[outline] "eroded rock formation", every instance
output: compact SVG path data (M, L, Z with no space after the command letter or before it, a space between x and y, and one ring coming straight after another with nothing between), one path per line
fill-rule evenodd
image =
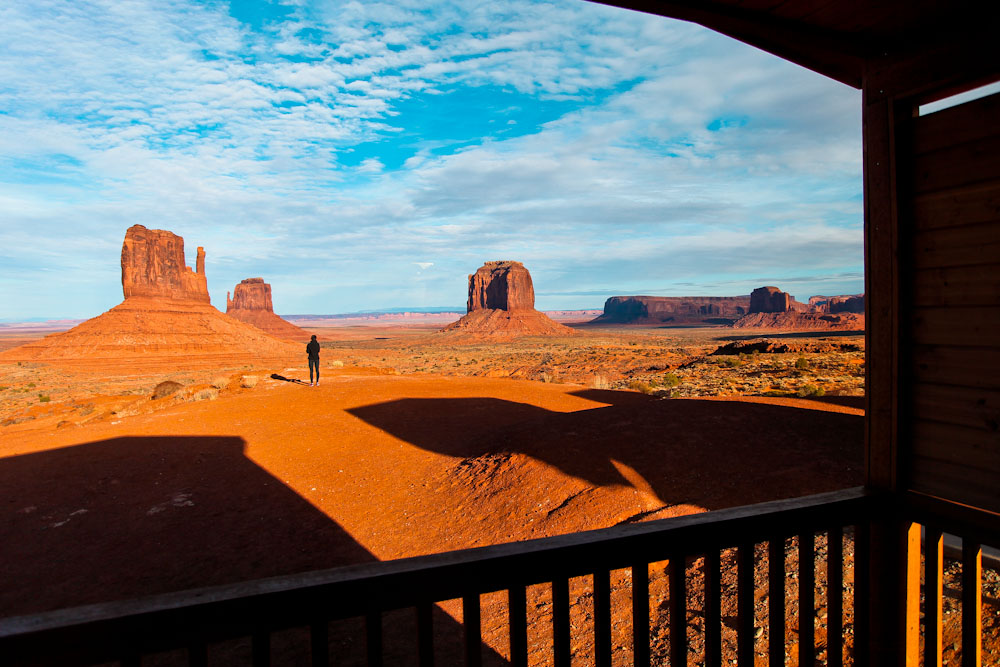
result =
M805 312L809 307L797 301L788 293L782 291L778 288L773 286L765 286L751 291L749 314L761 313Z
M227 315L241 321L254 326L276 337L289 340L308 341L311 334L276 315L273 310L271 285L259 277L245 279L235 286L232 299L227 291Z
M225 363L258 363L262 360L299 359L303 354L301 346L276 338L253 326L226 316L210 305L205 276L205 252L199 247L195 272L184 265L183 239L169 231L148 229L137 224L127 230L121 256L122 282L125 299L121 304L66 331L0 353L0 360L91 360L135 362L138 357L146 367L160 363L176 368Z
M730 323L748 312L750 305L750 295L729 297L667 297L645 296L621 296L611 297L606 300L603 314L594 320L593 324L608 323L631 323L642 324L670 322L675 323L708 323L723 324Z
M486 263L473 274L469 276L469 292L467 306L467 312L482 309L493 309L509 311L522 310L534 310L534 294L532 281L529 272L519 261L491 261Z
M864 293L855 295L821 296L810 297L808 304L820 312L833 313L839 313L843 312L856 313L864 313L865 309Z
M151 230L137 224L128 229L123 243L121 257L122 283L124 298L137 297L157 297L177 300L210 303L205 272L205 250L200 246L197 250L196 271L192 271L185 263L183 238L165 230Z
M528 271L519 261L489 261L469 276L467 314L441 331L445 333L473 336L512 337L523 335L575 335L573 330L552 320L542 313L534 309L534 296L532 280Z

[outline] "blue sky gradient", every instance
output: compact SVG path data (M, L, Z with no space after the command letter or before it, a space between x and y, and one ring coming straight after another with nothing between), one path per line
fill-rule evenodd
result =
M124 231L135 222L183 235L191 264L196 246L206 247L209 290L216 307L240 279L259 276L272 284L278 313L335 313L395 307L461 306L466 298L466 276L489 259L516 259L530 268L541 309L600 308L611 295L736 295L772 283L802 299L814 294L856 293L863 289L860 93L695 25L574 0L487 2L204 1L40 0L0 5L0 320L93 316L121 302L119 258Z

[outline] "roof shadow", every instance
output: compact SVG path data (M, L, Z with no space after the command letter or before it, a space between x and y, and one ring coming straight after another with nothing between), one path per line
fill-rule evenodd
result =
M124 437L0 459L0 498L5 513L0 528L5 580L17 584L0 587L0 616L14 616L76 606L374 561L375 557L329 517L245 456L245 442L239 437L186 436L182 437ZM407 664L416 653L412 609L392 613L386 618L385 659L390 664ZM459 661L463 651L461 625L435 606L434 621L436 650ZM364 664L363 637L338 637L331 631L331 648L336 664ZM303 645L284 647L279 664L297 664L308 647L308 638ZM502 657L483 645L484 665L508 664Z
M804 495L853 486L862 483L863 459L863 416L769 404L719 400L663 400L632 392L585 390L574 395L611 405L567 413L555 412L531 405L492 398L453 398L403 399L351 409L350 413L399 438L427 450L463 459L508 452L525 454L594 485L631 484L620 471L621 463L638 473L665 505L689 503L713 509Z

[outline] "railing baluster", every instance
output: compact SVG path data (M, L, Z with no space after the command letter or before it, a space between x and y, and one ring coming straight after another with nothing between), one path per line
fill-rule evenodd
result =
M381 667L383 663L382 628L382 615L378 610L367 612L365 619L366 637L367 659L369 667Z
M463 617L465 652L465 667L480 667L482 661L481 652L481 622L480 597L477 592L463 596Z
M943 653L942 628L943 610L943 531L927 526L925 530L925 583L924 588L925 610L925 630L924 667L942 667Z
M827 661L828 667L843 667L843 643L842 639L843 629L842 617L843 611L843 530L840 526L830 529L828 536L827 591ZM855 655L863 654L864 647L855 646ZM855 566L856 585L857 583L857 574L862 567L856 561ZM857 614L859 610L855 604L855 617L857 626ZM857 598L862 600L862 604L867 605L867 599ZM854 557L857 559L857 543Z
M720 556L719 551L713 548L708 551L704 558L704 571L705 593L704 611L705 629L705 667L721 667L721 592L720 569Z
M329 663L329 654L328 623L325 619L313 622L310 627L310 637L311 661L312 667L328 667Z
M594 624L594 640L595 664L599 667L611 667L611 629L610 588L610 571L606 567L594 571L593 578Z
M527 646L526 592L525 585L511 587L508 591L508 613L510 641L511 663L514 667L527 667L528 644Z
M188 645L188 661L189 667L207 667L208 659L208 651L207 644L203 641L198 641Z
M553 628L553 659L554 667L570 667L570 607L568 578L561 577L556 579L552 582Z
M433 667L434 663L433 634L433 602L424 602L416 606L417 624L418 662L420 667Z
M631 569L632 587L633 652L633 664L637 667L647 667L650 663L650 636L649 627L650 623L649 584L648 564L643 561L633 565Z
M970 541L966 536L963 540L962 559L962 667L981 667L982 661L982 544Z
M686 586L685 557L676 555L669 559L669 611L670 643L670 664L682 666L687 664L687 631Z
M815 661L815 541L813 532L799 534L799 617L798 621L799 631L799 648L798 661L800 665L812 667Z
M755 621L754 616L755 604L754 585L755 563L755 545L751 543L744 543L739 545L737 553L737 591L738 613L737 657L739 667L752 667L754 663L755 645Z
M869 630L870 622L871 576L870 572L871 554L871 522L863 521L854 526L854 547L853 570L854 587L852 604L854 611L854 644L853 663L854 667L869 667L870 635Z
M253 667L269 667L271 663L270 657L271 647L271 636L269 631L264 630L260 630L253 633L251 640L252 663Z
M769 625L768 629L769 643L769 667L784 667L785 647L785 564L784 539L779 537L772 537L769 541L768 552L769 594Z

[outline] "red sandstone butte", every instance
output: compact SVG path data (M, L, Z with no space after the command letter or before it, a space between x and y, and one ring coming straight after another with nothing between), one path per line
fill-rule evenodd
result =
M64 332L50 335L0 353L0 359L64 362L86 360L127 360L141 368L167 359L177 367L215 363L223 359L228 363L256 362L262 359L285 359L302 357L300 346L276 338L255 327L226 316L211 306L206 282L204 248L198 248L196 272L185 266L183 239L167 230L148 230L139 224L127 229L121 253L122 282L124 301L119 305Z
M762 313L805 312L808 306L797 301L788 293L782 291L778 288L773 286L765 286L752 291L750 298L750 307L749 314Z
M185 265L183 238L165 230L151 230L137 224L127 229L121 255L122 282L124 297L163 297L178 300L210 303L205 272L205 251L201 246L197 249L196 272Z
M256 327L278 338L296 341L306 341L310 339L311 334L276 315L273 310L271 285L264 282L263 278L247 278L235 286L232 299L227 292L227 306L226 315Z
M542 313L534 309L534 294L532 281L529 272L519 261L489 261L468 277L469 285L466 315L441 331L449 333L506 337L521 335L572 335L576 333L570 328L555 322Z

